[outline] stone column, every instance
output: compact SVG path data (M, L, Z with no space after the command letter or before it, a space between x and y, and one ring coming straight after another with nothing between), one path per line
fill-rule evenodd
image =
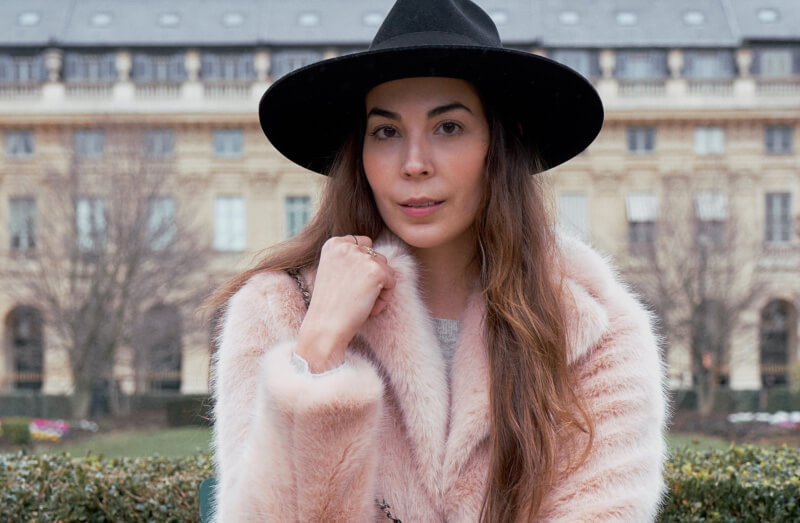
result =
M747 48L741 48L736 51L735 57L738 73L738 75L734 82L734 96L742 98L752 98L756 92L756 84L754 78L751 76L750 71L753 59L753 53L751 49Z
M115 65L117 70L119 82L129 82L132 68L132 60L131 53L127 51L119 51L116 56Z
M753 59L753 53L751 49L747 48L737 49L735 58L738 71L738 78L750 78L750 71Z
M671 78L676 79L680 78L682 74L682 70L684 65L684 60L683 53L682 49L670 49L668 53L667 62L668 60L668 66Z
M618 83L614 76L614 72L616 61L615 54L613 49L604 49L600 51L599 60L599 64L601 72L601 77L597 83L597 90L604 102L617 97L618 93Z
M260 83L266 83L270 81L269 73L271 65L271 59L270 52L265 49L258 49L254 56L254 66L257 76L257 81Z
M63 53L61 49L51 48L46 50L44 54L46 67L48 72L48 82L54 83L58 82L61 76L61 71L63 64Z
M198 50L187 50L185 56L185 67L187 74L187 82L199 82L199 74L201 65L200 54Z
M666 92L669 97L681 97L685 95L687 91L687 83L686 79L682 77L682 72L684 64L684 58L682 49L670 49L667 56L667 61L670 77L666 83Z

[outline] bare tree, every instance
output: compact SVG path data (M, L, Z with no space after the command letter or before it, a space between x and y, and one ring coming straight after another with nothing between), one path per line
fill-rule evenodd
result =
M707 415L713 410L716 389L728 379L733 332L741 326L742 312L750 306L761 290L757 269L760 256L761 244L741 217L734 190L735 181L724 179L698 188L686 179L668 180L663 185L654 237L629 257L626 270L633 283L649 302L659 317L663 336L669 346L682 346L688 349L694 389L697 395L699 412Z
M199 273L208 259L207 248L192 224L190 212L176 198L178 180L174 177L170 131L149 130L137 125L111 123L101 128L78 132L64 149L68 154L52 160L45 169L39 232L31 269L20 282L20 294L41 311L66 352L74 385L73 414L80 417L88 415L93 387L106 386L123 347L141 348L139 340L149 331L142 324L146 310L166 305L178 310L193 310L206 290ZM162 357L152 352L132 359L133 367L151 365L151 359Z

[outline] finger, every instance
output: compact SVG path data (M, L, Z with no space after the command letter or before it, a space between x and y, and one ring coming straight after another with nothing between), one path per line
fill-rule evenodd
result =
M367 236L349 235L341 237L341 238L351 243L354 243L361 247L372 247L373 243L371 238Z

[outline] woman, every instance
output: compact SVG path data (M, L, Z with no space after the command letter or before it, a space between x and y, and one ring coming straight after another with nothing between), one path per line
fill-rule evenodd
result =
M259 107L262 126L273 145L292 161L330 176L319 211L303 233L272 251L258 266L227 283L210 301L222 316L220 342L215 357L215 439L219 481L218 514L221 521L373 521L387 518L406 521L647 521L655 518L662 490L664 403L662 369L648 314L625 289L599 255L574 240L555 237L535 173L570 159L593 141L602 123L602 106L592 87L573 71L536 56L503 48L490 17L468 0L398 0L367 51L314 64L282 78L267 91Z

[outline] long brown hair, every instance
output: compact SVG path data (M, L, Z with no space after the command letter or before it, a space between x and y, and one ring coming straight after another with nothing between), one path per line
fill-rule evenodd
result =
M491 425L490 438L491 458L481 520L487 522L509 522L535 518L547 493L559 476L585 459L592 441L593 423L582 399L573 392L574 380L567 362L568 345L559 259L554 234L540 178L529 175L542 169L531 147L524 143L521 128L487 104L491 140L488 152L482 209L474 223L479 244L481 288L486 301L485 335L489 352ZM237 276L219 288L206 304L209 310L221 312L230 297L253 275L263 271L316 266L322 245L329 237L352 234L376 237L384 228L361 164L363 129L361 125L347 140L332 165L318 212L302 233L268 251L255 267ZM573 453L563 449L572 435L582 433L587 443L579 458L564 462Z

